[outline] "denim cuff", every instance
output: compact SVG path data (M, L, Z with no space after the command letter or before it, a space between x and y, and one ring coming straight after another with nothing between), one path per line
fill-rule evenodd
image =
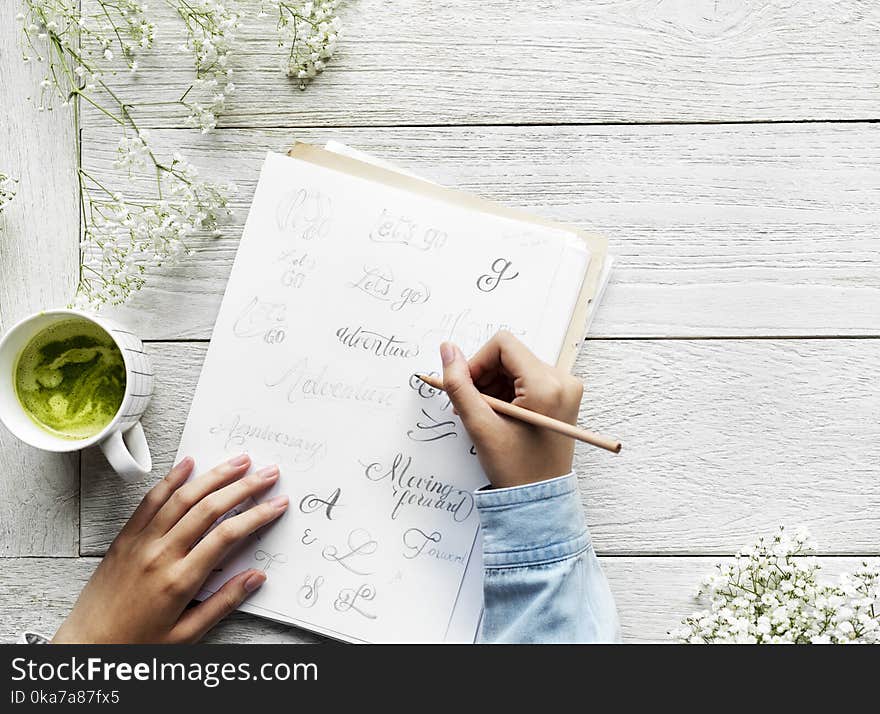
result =
M480 490L475 493L475 501L482 527L484 564L486 568L505 568L554 562L579 555L591 546L583 510L578 493L576 476L572 474L537 483L502 489Z

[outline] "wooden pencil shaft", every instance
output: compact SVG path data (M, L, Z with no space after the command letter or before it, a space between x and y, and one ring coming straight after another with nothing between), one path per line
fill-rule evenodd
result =
M485 394L481 394L482 398L498 413L511 417L532 425L548 429L582 442L605 449L614 453L619 453L622 447L619 441L591 432L542 414L521 407ZM415 375L421 380L435 389L444 390L444 384L439 378L425 375Z

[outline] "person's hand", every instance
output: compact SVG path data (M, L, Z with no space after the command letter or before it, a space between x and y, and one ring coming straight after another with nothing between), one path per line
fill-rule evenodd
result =
M288 507L288 496L277 496L222 521L211 533L205 534L218 519L239 504L268 490L280 478L277 466L265 467L243 478L251 463L246 455L238 456L185 484L194 464L187 456L149 491L110 547L107 554L83 590L73 610L54 636L53 643L194 643L266 581L266 574L253 568L231 577L221 588L202 603L186 609L215 566L234 545L253 532L281 516Z
M565 475L571 471L575 442L567 437L495 413L480 396L480 392L572 424L576 423L583 390L582 382L564 371L540 361L528 348L507 331L497 334L468 361L457 346L445 341L440 348L444 369L443 378L445 390L475 445L478 458L491 484L497 488L515 486Z

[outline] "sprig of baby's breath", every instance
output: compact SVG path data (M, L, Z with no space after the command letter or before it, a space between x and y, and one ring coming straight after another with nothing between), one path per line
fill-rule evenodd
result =
M17 180L6 174L0 171L0 213L2 213L4 206L10 202L16 194Z
M173 260L186 251L186 239L197 230L216 230L220 217L228 211L228 197L233 187L204 181L182 156L160 159L150 145L147 132L140 130L134 118L132 105L122 100L108 83L109 76L103 67L119 54L131 72L137 71L136 53L151 46L155 29L146 16L146 6L136 0L96 0L86 12L71 0L24 0L25 12L19 15L28 49L24 52L24 60L44 63L47 71L40 85L39 111L52 110L56 103L71 110L79 144L80 101L84 101L120 128L121 135L116 165L132 171L146 171L155 177L154 194L146 200L129 200L119 188L107 184L78 165L82 220L80 277L74 303L81 305L118 304L142 287L147 269ZM89 258L98 260L96 268Z
M236 0L166 0L167 4L174 9L186 28L187 38L180 50L193 56L196 73L195 82L180 100L189 108L188 122L206 133L215 128L218 116L225 109L227 100L236 88L232 80L233 70L230 59L241 23L241 18Z
M107 184L78 165L82 223L82 254L76 304L120 303L143 286L148 268L169 263L187 251L186 239L198 230L217 233L221 218L229 213L229 198L235 187L202 180L193 166L177 153L168 158L156 156L147 133L135 122L134 105L121 99L112 87L113 66L123 65L132 73L139 71L137 53L150 49L156 32L143 0L83 0L82 7L79 0L23 0L24 11L19 15L27 48L22 59L44 63L46 69L35 104L41 112L63 107L72 112L77 144L76 156L80 157L80 104L86 103L121 129L116 166L155 177L153 195L140 201L129 198L121 187ZM190 123L205 132L213 129L233 90L231 58L244 9L248 5L262 17L270 10L276 21L280 46L286 47L284 69L303 88L322 70L335 51L341 24L337 11L339 0L162 0L174 10L186 28L186 40L179 49L193 55L196 76L192 86L175 102L187 108ZM12 183L0 185L0 209L11 193Z
M697 598L705 608L682 621L683 628L672 634L683 642L698 643L880 643L880 568L865 562L853 572L842 575L837 583L825 584L817 582L821 567L814 558L806 556L816 548L805 529L793 534L781 528L769 541L761 538L753 545L740 551L731 563L719 564L701 585Z
M340 0L268 0L273 12L277 19L277 28L279 39L279 46L287 49L284 69L288 76L298 81L302 90L326 67L326 63L335 53L342 24L337 12Z

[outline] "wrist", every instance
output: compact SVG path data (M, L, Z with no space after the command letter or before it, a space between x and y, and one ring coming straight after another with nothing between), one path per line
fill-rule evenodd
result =
M488 568L516 567L551 562L574 556L584 551L590 545L585 518L578 490L576 477L571 473L553 479L521 486L476 491L475 502L480 518L483 535L484 564Z

